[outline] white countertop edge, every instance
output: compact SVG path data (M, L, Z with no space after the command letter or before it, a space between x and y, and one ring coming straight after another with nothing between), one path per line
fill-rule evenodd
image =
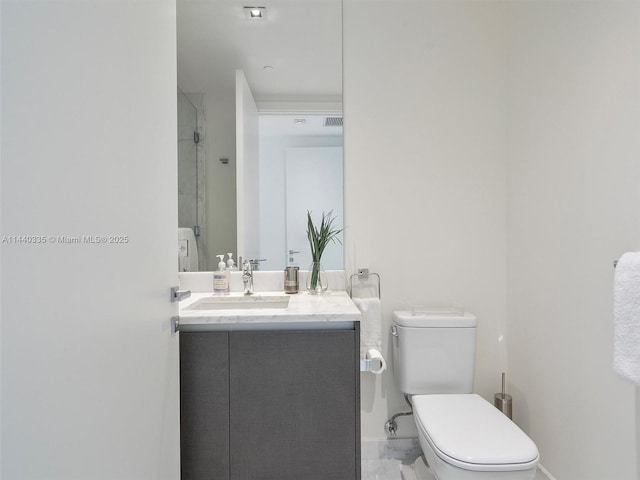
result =
M180 326L195 325L220 324L250 324L283 323L336 322L356 322L361 320L361 313L345 291L331 291L316 295L303 292L288 295L281 292L261 292L256 295L277 295L289 297L289 304L287 308L281 309L209 310L185 310L183 309L201 298L213 296L213 293L194 293L187 299L180 302L179 307ZM228 295L234 297L243 297L242 293L235 292Z
M233 323L206 323L202 324L188 323L181 323L180 332L208 332L223 331L228 332L255 331L312 330L353 330L357 322L341 321L324 322L306 321L289 321L285 322L267 323L269 322L260 323L256 322L244 323L237 322Z

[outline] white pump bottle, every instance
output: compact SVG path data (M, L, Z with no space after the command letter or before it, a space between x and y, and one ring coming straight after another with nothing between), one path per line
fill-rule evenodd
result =
M214 294L225 294L229 293L229 281L228 270L225 269L226 265L224 261L224 255L216 255L221 260L218 264L218 269L214 272L213 277L213 290Z

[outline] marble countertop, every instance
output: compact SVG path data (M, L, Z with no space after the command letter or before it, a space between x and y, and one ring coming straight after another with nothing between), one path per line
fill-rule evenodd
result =
M317 295L313 295L306 292L288 295L280 292L261 292L256 295L271 295L285 296L289 298L288 308L232 309L202 310L190 310L186 309L195 302L206 297L212 297L213 293L194 293L188 298L179 303L180 330L195 330L201 327L228 326L277 324L294 326L328 323L360 322L361 314L345 291L332 291ZM230 293L229 297L242 297L242 293Z

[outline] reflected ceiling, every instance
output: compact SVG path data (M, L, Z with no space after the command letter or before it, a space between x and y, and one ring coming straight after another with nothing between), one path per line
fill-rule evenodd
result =
M267 9L266 19L256 20L248 19L242 4L235 0L211 0L203 1L177 0L178 85L183 91L202 93L234 89L234 70L243 69L257 101L341 101L341 9L341 0L277 0L256 2Z

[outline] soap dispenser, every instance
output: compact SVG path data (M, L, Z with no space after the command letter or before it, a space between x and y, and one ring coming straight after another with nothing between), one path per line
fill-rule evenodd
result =
M233 255L233 253L227 253L228 257L227 265L227 269L231 271L232 270L237 270L239 269L235 266L235 262L232 257Z
M235 266L235 262L232 257L234 255L231 253L227 253L228 257L227 263L225 271L226 271L227 277L228 287L227 292L230 292L231 288L232 271L236 271L239 269Z
M213 275L213 290L214 294L225 294L229 293L229 283L228 272L225 267L226 267L224 260L224 255L216 255L219 259L218 268Z

